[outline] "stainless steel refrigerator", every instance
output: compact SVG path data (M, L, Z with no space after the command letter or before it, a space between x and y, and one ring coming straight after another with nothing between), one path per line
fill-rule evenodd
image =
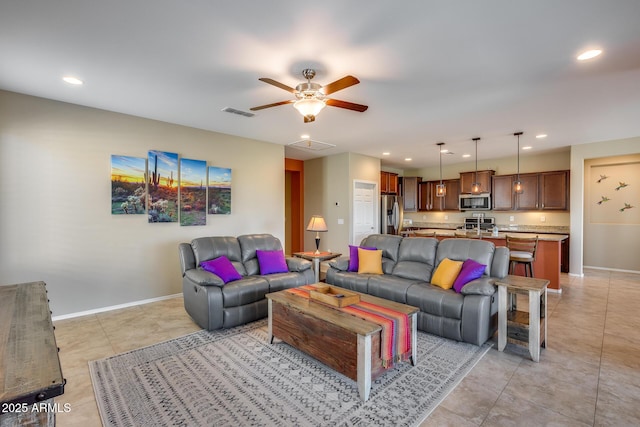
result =
M380 223L381 225L380 234L400 234L402 227L404 218L403 217L403 205L401 196L389 195L380 195L381 203L381 219Z

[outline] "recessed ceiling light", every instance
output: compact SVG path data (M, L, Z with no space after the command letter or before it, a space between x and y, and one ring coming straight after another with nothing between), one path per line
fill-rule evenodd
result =
M468 158L472 156L469 154L463 154L462 157L464 158Z
M545 138L549 135L545 134L540 134L535 136L537 137L535 138L540 139Z
M75 77L71 76L67 76L63 77L63 79L64 82L74 85L82 85L83 83L83 81Z
M450 153L449 152L449 150L447 149L441 149L441 150L440 152L444 154Z
M310 135L306 134L304 134L299 137L302 139L309 139L310 137Z
M596 49L592 49L594 50L589 50L584 52L577 56L577 59L581 61L590 59L599 56L602 52L602 50Z
M527 150L532 149L532 146L526 146L522 147L522 150Z
M383 152L382 154L383 156L387 156L390 155L390 152Z
M406 158L403 160L408 161L412 161L412 158Z

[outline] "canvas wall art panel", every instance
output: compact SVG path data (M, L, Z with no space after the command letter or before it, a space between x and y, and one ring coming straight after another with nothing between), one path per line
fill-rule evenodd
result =
M209 167L208 178L208 214L231 214L231 200L232 170L228 168L216 167Z
M148 154L148 171L147 175L148 187L147 207L148 211L148 221L151 223L166 222L178 222L178 154L154 150L150 150Z
M146 159L144 158L116 155L111 155L111 213L116 215L145 214L145 205L146 183L145 177L146 167Z
M206 174L207 172L206 161L181 158L180 161L180 224L183 226L189 226L206 225Z

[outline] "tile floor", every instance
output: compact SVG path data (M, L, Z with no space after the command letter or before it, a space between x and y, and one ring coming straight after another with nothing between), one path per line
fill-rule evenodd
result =
M540 364L529 360L526 351L509 344L502 354L493 348L421 426L539 426L546 425L569 426L639 426L640 421L640 318L637 307L640 296L640 275L587 269L583 278L562 275L563 294L549 294L548 311L548 348L542 350ZM55 322L56 335L63 372L67 382L64 395L55 402L71 403L71 412L57 415L57 426L101 426L86 362L184 335L199 329L184 311L181 297L140 306ZM519 307L526 307L526 301L519 302Z

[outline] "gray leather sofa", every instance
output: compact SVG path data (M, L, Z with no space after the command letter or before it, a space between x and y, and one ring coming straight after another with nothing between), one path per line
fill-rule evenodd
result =
M285 258L289 272L261 275L255 250L282 250L281 241L270 234L252 234L235 237L210 237L196 238L190 243L179 243L179 252L183 285L184 306L187 312L199 326L208 330L233 327L267 317L267 301L265 297L267 293L314 283L314 275L311 262L298 258ZM220 277L199 267L201 262L218 258L224 255L229 259L242 278L225 284Z
M349 257L341 257L330 262L326 277L326 283L418 307L418 329L430 333L455 340L481 345L495 334L497 326L497 291L494 282L496 278L503 278L508 274L509 260L509 250L505 247L496 247L493 243L481 240L456 238L439 241L435 238L413 237L403 237L392 235L370 235L362 241L361 246L381 249L383 275L348 272ZM440 262L446 258L456 261L464 261L470 258L487 266L482 277L472 281L463 287L460 294L451 289L447 290L429 283Z

